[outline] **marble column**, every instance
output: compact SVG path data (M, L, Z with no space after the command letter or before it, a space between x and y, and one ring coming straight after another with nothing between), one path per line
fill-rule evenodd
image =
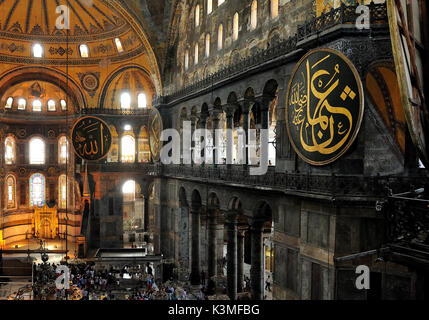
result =
M252 299L257 300L263 300L264 296L264 283L263 250L263 229L264 221L254 221L251 225L250 229L251 231L251 289Z
M244 169L247 169L249 162L249 152L248 148L249 140L250 117L250 102L245 102L243 105L243 127L242 127L244 131L244 140L243 138L244 146L242 152L242 164Z
M216 249L216 253L217 275L220 276L224 276L224 263L223 265L224 257L224 230L225 224L224 217L221 213L217 216L216 235L217 235L216 240L217 245Z
M244 271L244 237L243 230L238 230L237 235L237 292L241 292L243 291Z
M191 277L190 275L192 285L199 285L200 283L200 225L201 207L191 207L192 226L191 249L192 256L191 257Z
M207 128L207 118L205 117L201 119L200 124L200 129L204 130L202 141L200 140L200 155L202 159L201 167L202 166L204 167L206 163L206 155L207 137L205 133ZM204 146L202 142L203 140L204 142Z
M140 128L134 128L133 133L134 131L135 143L135 156L134 163L138 163L139 161L138 157L139 153L139 133L140 133L138 129Z
M216 210L215 208L211 208L210 210L209 208L208 223L208 278L212 277L216 275L217 264L216 257L217 237L216 233L217 229L216 216Z
M228 295L231 300L235 300L237 296L237 229L236 216L231 214L227 218L226 222L227 234L227 287Z
M217 151L216 153L216 148L221 147L217 145L216 136L216 131L219 127L220 118L220 114L219 111L215 110L212 115L213 122L213 134L212 132L213 138L213 148L214 146L212 153L213 151L213 166L216 167L217 167L217 161L216 157Z
M226 108L226 116L227 138L227 147L226 151L227 165L227 169L231 169L234 157L234 136L233 132L234 128L234 117L235 107L230 105Z

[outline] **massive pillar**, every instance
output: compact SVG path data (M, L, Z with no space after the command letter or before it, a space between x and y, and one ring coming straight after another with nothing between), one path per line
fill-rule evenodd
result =
M219 214L217 217L216 232L216 244L217 242L216 251L216 258L217 272L217 276L224 276L224 263L223 265L224 259L224 232L225 220L223 215Z
M192 226L192 240L191 238L192 244L191 249L192 254L191 259L191 284L196 285L200 285L200 228L200 224L201 206L192 206L191 210Z
M216 255L217 239L217 234L216 209L214 208L210 208L208 214L208 278L212 277L216 275L217 263Z
M231 300L235 300L237 295L237 226L236 217L235 213L229 213L226 220L227 236L227 287L228 295Z
M244 237L243 230L238 230L237 235L237 292L241 292L243 291L244 271Z
M252 223L250 228L251 232L251 289L252 299L257 300L263 300L264 296L264 278L263 255L263 228L264 222L257 220Z

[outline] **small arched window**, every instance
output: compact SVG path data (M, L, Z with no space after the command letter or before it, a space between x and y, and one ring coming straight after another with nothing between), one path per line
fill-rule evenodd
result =
M65 164L67 163L68 155L68 142L66 137L64 136L63 136L59 139L58 144L58 160L59 164Z
M61 175L59 178L59 182L58 186L59 186L58 190L58 194L59 204L60 209L66 209L67 205L67 179L66 175Z
M5 161L6 165L11 165L15 164L16 156L16 147L15 140L11 137L7 137L5 140Z
M279 5L278 0L271 0L270 4L270 8L271 18L273 19L277 17L278 15Z
M251 16L250 20L251 24L251 30L252 30L256 29L257 25L257 19L258 9L258 5L257 0L255 0L252 2L251 9Z
M51 99L51 100L48 101L48 111L54 111L52 112L56 111L56 103L55 101Z
M5 109L11 109L13 104L13 100L15 100L11 97L9 97L6 102Z
M16 181L14 177L12 176L8 176L7 180L6 178L7 199L7 207L8 209L12 209L16 207Z
M218 50L222 50L223 46L223 25L221 24L218 29Z
M33 107L33 111L36 112L41 112L42 110L42 102L40 100L36 99L37 100L34 100L32 105Z
M205 56L207 59L210 55L210 43L211 39L210 38L210 34L206 34L205 41Z
M138 96L138 107L139 109L146 108L147 108L147 97L145 93L140 93Z
M207 0L207 14L211 14L211 13L213 9L213 0Z
M27 103L26 99L22 98L18 100L18 110L25 110L26 108Z
M33 57L38 58L42 58L43 56L43 46L42 48L41 44L37 43L33 46Z
M30 140L29 153L30 151L29 157L30 155L30 164L33 165L40 165L45 164L45 142L40 138L34 138Z
M233 41L238 40L239 28L239 14L237 11L234 15L233 20Z
M61 100L60 102L62 111L67 111L67 104L65 100Z
M133 163L135 160L135 138L130 135L126 135L122 137L122 142L121 140L122 146L122 159L121 159L123 163Z
M118 52L121 53L124 51L121 41L119 38L115 38L115 44Z
M218 0L218 6L222 5L225 1L226 0Z
M89 49L87 45L83 44L79 47L81 57L84 58L88 58L89 56Z
M198 4L195 8L195 25L197 28L200 24L200 7Z
M129 93L127 92L123 92L121 96L121 101L120 101L122 110L123 109L129 109L131 106L131 97Z
M199 46L197 42L195 45L194 60L194 64L196 65L198 64L199 54Z
M45 178L43 175L39 174L35 174L30 177L30 206L32 207L36 206L41 207L45 204Z

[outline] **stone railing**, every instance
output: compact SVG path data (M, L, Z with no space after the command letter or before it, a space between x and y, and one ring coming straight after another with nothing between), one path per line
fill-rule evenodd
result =
M123 115L144 116L149 116L150 114L150 108L138 109L120 109L102 108L86 108L81 110L81 114L84 115Z
M394 243L402 242L407 243L411 242L429 244L429 204L428 195L420 194L421 195L409 193L411 194L399 196L391 196L388 198L387 205L384 210L386 219L388 222L388 239Z
M155 98L152 102L153 106L158 106L162 104L167 104L181 99L205 89L210 88L215 84L244 73L259 66L291 53L300 48L297 43L314 35L330 29L335 26L340 25L354 24L359 16L356 12L357 5L347 6L343 4L338 8L312 19L303 25L299 26L295 35L276 44L264 50L261 50L255 54L225 67L219 71L209 75L207 77L181 89L169 95ZM384 25L388 24L387 9L385 3L377 4L371 2L370 6L371 21L371 25Z
M386 197L389 192L401 192L411 190L412 187L417 186L422 183L422 180L404 177L372 177L356 176L334 175L319 175L307 173L291 173L275 172L275 167L270 167L266 175L258 176L249 175L249 171L237 166L229 169L224 165L215 167L211 166L204 167L200 166L169 165L162 167L162 176L190 180L195 179L209 183L222 183L227 184L269 188L280 191L292 191L334 196L363 196Z

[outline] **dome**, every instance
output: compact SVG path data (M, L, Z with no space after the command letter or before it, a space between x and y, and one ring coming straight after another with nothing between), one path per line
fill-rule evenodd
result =
M24 62L33 55L34 43L41 43L43 48L43 58L54 64L56 60L61 60L67 57L67 50L69 59L79 59L82 64L82 58L89 58L84 60L84 64L99 63L100 58L111 58L115 60L129 59L142 53L144 48L136 33L109 1L83 0L56 1L51 0L6 0L0 2L0 40L0 54L4 61L11 61L10 56L23 58L19 62ZM66 42L67 37L66 30L60 25L65 25L60 13L64 13L57 5L67 5L69 9L69 25L68 46Z

